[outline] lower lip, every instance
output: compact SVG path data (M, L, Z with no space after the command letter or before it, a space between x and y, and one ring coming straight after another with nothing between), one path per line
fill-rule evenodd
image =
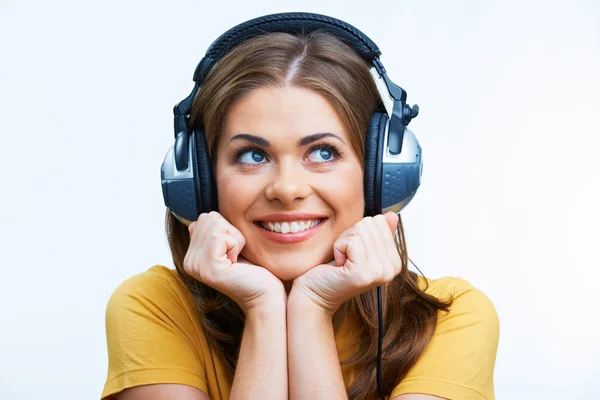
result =
M285 234L272 231L262 228L259 224L255 223L255 225L258 229L267 239L280 243L288 244L301 242L306 240L318 232L321 228L327 221L327 219L325 219L316 226L310 229L300 232L293 233L289 233Z

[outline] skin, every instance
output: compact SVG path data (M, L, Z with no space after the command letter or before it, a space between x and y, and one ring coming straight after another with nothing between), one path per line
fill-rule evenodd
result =
M284 282L288 294L286 310L289 383L290 398L346 398L345 389L337 355L331 316L344 301L380 284L388 282L400 272L400 261L392 236L398 220L394 214L363 219L364 206L362 165L350 144L349 134L333 107L323 96L305 89L287 86L283 88L258 88L235 104L229 112L218 148L216 174L220 212L247 240L240 254L253 264L262 266ZM325 215L328 219L318 233L307 240L296 244L280 244L269 240L259 233L254 221L273 212L307 212ZM234 138L240 133L258 136L268 141L270 145L247 151L237 160L232 160L236 150L256 143ZM298 147L298 141L307 136L327 132L337 135ZM334 144L341 154L312 147L321 144ZM399 398L409 399L414 395L406 395ZM376 250L367 255L367 249Z
M287 284L314 266L333 260L332 244L340 234L362 218L364 208L363 197L362 168L358 158L350 145L349 135L332 106L321 96L308 90L294 87L256 89L233 106L228 114L217 154L216 176L220 213L248 239L241 253L246 259L265 268ZM273 212L309 212L326 215L328 219L318 233L307 241L291 245L275 243L262 236L253 221ZM262 164L256 163L251 156L259 157L260 152L250 151L243 155L242 160L246 163L235 163L231 159L236 150L252 143L246 140L231 139L240 132L259 136L269 141L271 146L262 148L265 157ZM333 144L339 147L343 156L331 163L326 163L319 149L309 151L310 147L321 144ZM298 140L306 136L329 131L339 138L326 138L302 147L297 147Z
M286 86L282 88L265 87L253 90L230 109L218 147L216 174L220 212L205 213L189 226L191 241L184 263L186 273L228 295L239 304L246 315L246 323L231 392L230 399L346 399L346 395L333 332L332 316L343 302L379 285L384 285L400 272L401 264L393 238L398 218L394 213L363 218L363 201L362 166L350 144L349 135L332 106L319 94L304 89ZM269 240L261 234L254 222L266 214L304 212L326 215L327 220L317 233L302 243L280 244ZM168 398L207 400L208 396L200 390L180 385L149 385L125 390L118 398L127 400ZM267 141L271 144L243 152L238 160L233 160L236 149L255 144L246 139L234 139L237 134L251 134ZM298 147L298 140L324 131L335 135ZM421 394L404 394L392 400L432 400L440 397ZM316 145L335 145L339 150L339 156L324 148L310 149Z

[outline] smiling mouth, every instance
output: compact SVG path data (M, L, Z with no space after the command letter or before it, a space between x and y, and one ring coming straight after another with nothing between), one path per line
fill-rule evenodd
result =
M292 221L280 221L276 222L262 221L257 221L254 223L263 229L271 232L283 234L290 234L310 231L324 222L328 218L321 218L317 219L310 220Z

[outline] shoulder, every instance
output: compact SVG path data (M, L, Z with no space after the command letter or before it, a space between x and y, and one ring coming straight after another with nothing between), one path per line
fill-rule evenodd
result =
M113 292L108 302L106 310L106 322L107 334L117 330L121 332L126 330L134 331L141 326L158 325L162 327L175 325L186 326L186 330L195 329L196 323L199 319L199 315L190 292L178 275L177 271L161 265L154 265L146 271L135 275L123 281Z
M181 327L185 326L187 330L195 330L199 316L192 297L189 291L178 275L177 271L161 265L154 265L146 271L135 275L122 282L113 292L108 302L106 310L106 324L107 330L114 328L120 330L134 328L141 324L148 325L152 323L159 324L177 325Z
M456 277L445 277L437 279L428 279L426 293L433 295L442 301L452 301L448 311L439 311L438 320L430 348L437 349L448 347L448 352L453 347L457 349L463 346L470 349L472 359L482 359L485 355L490 363L495 357L499 336L499 318L495 307L488 296L465 279ZM474 353L479 351L479 356Z
M499 327L499 321L496 309L489 297L482 291L474 286L468 281L462 278L446 276L438 279L426 279L419 276L419 284L421 288L425 289L425 292L434 296L443 301L452 301L448 312L441 311L438 316L438 326L443 325L452 325L460 320L464 322L469 321L483 323L490 329L498 331Z
M146 271L132 276L123 281L114 291L110 301L122 299L122 297L139 296L154 294L167 295L177 295L185 289L185 286L178 276L177 271L168 268L162 265L154 265Z
M146 271L130 277L122 282L114 291L109 300L107 308L107 312L114 311L124 307L139 307L143 306L156 307L169 307L186 311L190 311L188 306L193 305L193 300L189 291L183 282L179 277L177 271L173 270L161 265L154 265Z
M417 362L393 392L391 397L406 393L424 393L451 399L457 398L466 399L494 399L493 377L499 337L499 319L495 308L488 296L465 279L454 277L445 277L437 279L427 279L419 277L419 285L426 292L444 301L453 300L448 311L440 311L434 334L429 344Z
M207 391L204 360L211 357L211 352L200 322L199 313L189 292L175 270L159 265L155 265L145 272L132 276L121 283L113 292L106 309L106 335L109 363L107 378L103 393L104 398L121 391L129 387L160 383L182 383Z

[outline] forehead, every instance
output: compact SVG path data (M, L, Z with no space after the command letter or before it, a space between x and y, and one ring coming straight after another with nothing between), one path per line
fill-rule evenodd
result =
M223 139L227 140L238 133L247 133L264 137L271 141L295 139L294 140L307 135L324 132L331 132L347 140L348 136L341 120L333 107L325 97L313 91L296 87L288 86L284 87L266 87L255 89L234 104L228 112L224 126Z

